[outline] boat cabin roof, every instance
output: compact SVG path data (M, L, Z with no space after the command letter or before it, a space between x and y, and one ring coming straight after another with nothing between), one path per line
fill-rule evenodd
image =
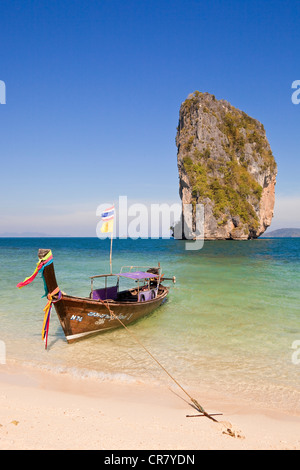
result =
M112 273L93 276L90 277L91 281L92 280L96 278L121 277L122 277L134 280L147 280L155 278L159 278L161 276L158 274L153 273L146 271L148 272L142 271L138 271L122 272L115 274Z
M134 272L129 272L116 274L116 276L124 277L136 280L149 279L153 278L157 278L160 277L156 274L147 272L140 271L136 271Z

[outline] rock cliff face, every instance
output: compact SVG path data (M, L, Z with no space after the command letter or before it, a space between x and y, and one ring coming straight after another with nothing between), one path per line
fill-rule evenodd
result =
M262 234L271 223L274 210L277 167L262 124L223 100L217 101L213 95L196 91L181 104L176 140L180 186L179 193L183 204L192 204L195 209L197 203L203 203L205 216L204 229L204 238L209 239L244 239L255 238ZM191 232L195 230L195 216L190 220L184 220Z

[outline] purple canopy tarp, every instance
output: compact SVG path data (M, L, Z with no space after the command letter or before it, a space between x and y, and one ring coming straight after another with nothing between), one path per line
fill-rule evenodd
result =
M136 280L140 280L144 279L155 278L160 277L156 274L146 272L138 271L137 271L136 272L120 273L119 272L118 276L125 277Z

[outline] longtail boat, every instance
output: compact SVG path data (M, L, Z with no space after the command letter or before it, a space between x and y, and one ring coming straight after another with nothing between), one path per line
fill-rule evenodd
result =
M53 256L51 250L39 249L38 253L39 261L33 274L16 286L20 288L30 283L40 272L43 278L48 302L44 310L45 312L42 335L47 349L47 342L51 309L54 306L67 341L69 343L118 327L127 325L151 313L166 301L170 289L162 284L162 280L171 280L175 283L175 277L165 278L162 274L161 267L147 267L140 271L139 266L123 267L117 275L111 273L91 276L91 290L88 297L77 297L66 294L58 286L54 269ZM130 279L136 283L135 287L124 290L119 290L121 278ZM99 289L94 289L94 281L99 278L105 281L105 286ZM108 286L108 280L113 281L114 285ZM125 272L123 268L129 268Z

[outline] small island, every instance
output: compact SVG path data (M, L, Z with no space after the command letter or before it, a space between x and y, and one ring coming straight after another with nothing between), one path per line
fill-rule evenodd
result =
M267 238L296 238L300 237L300 228L281 228L283 229L279 229L262 234L261 238L262 237Z
M183 204L203 204L205 217L204 228L204 239L248 239L260 237L271 224L274 209L277 166L267 138L263 124L224 100L217 100L214 95L195 91L183 102L180 109L176 140L178 150L177 157L179 176L179 193ZM195 216L192 221L184 220L188 227L189 232L195 232Z

